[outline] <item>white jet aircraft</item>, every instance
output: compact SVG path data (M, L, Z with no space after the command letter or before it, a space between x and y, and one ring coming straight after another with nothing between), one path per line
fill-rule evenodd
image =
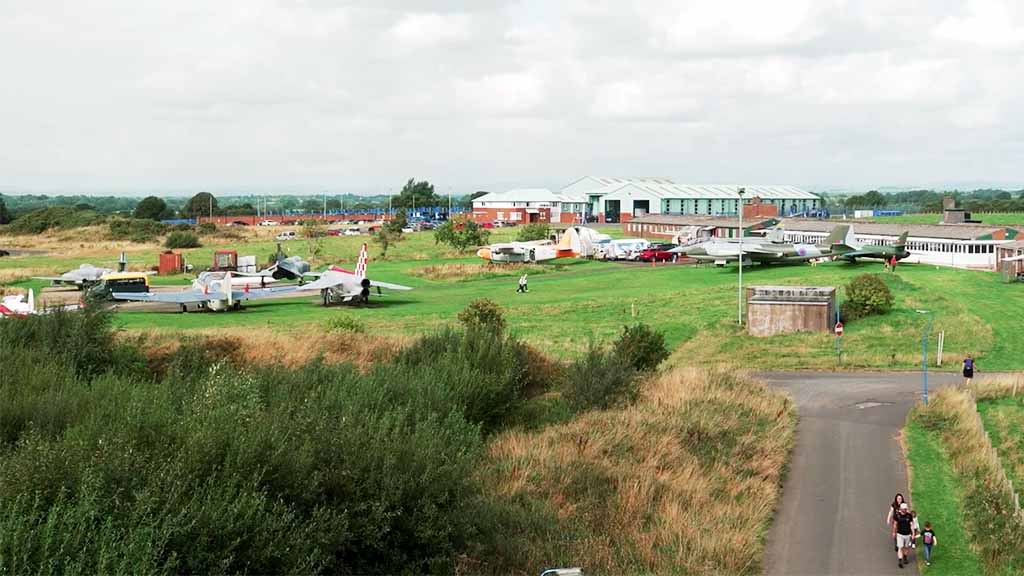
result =
M179 305L181 312L187 312L189 304L199 309L218 311L240 308L243 301L267 297L296 291L298 286L284 286L268 288L258 287L274 279L261 276L247 276L239 277L230 272L203 272L194 280L190 289L181 292L143 293L129 293L113 292L112 297L118 300L171 303Z
M339 267L333 266L324 272L307 274L317 276L318 280L296 287L300 291L307 291L320 290L324 306L339 303L368 303L371 288L376 288L379 295L381 288L404 291L413 289L409 287L390 283L371 280L366 277L368 256L367 251L367 244L363 243L355 271L350 271Z

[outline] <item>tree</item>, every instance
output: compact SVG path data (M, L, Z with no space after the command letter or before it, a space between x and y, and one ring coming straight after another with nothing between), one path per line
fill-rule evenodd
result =
M893 306L894 298L890 290L880 275L876 274L861 274L853 279L846 287L846 299L842 302L841 311L843 319L850 321L872 315L887 313Z
M321 212L323 208L323 201L313 198L302 201L301 207L304 211L311 212Z
M216 198L210 192L200 192L189 199L181 211L182 216L188 218L195 218L201 216L211 216L211 205L213 214L219 214L219 208Z
M404 210L399 210L391 220L384 224L383 228L399 235L401 235L402 231L408 224L407 216Z
M7 224L11 221L11 216L3 199L0 197L0 225Z
M403 239L401 231L395 232L386 225L374 235L373 240L381 246L381 258L386 258L387 251L390 245Z
M222 214L232 216L255 215L256 213L255 206L248 202L237 204L233 204L224 208L221 212Z
M161 198L153 196L148 196L140 201L133 212L133 216L138 219L161 220L167 210L166 202Z
M491 232L464 216L448 220L434 230L435 243L444 243L460 251L464 251L471 246L479 246L487 243Z
M520 228L516 240L522 242L548 239L550 232L549 224L539 222L528 224Z
M434 186L426 181L420 181L410 178L403 187L398 197L394 198L392 202L392 207L406 208L417 207L446 205L446 202L435 193Z
M326 206L327 210L339 210L342 208L342 204L340 200L336 198L331 198L326 201Z

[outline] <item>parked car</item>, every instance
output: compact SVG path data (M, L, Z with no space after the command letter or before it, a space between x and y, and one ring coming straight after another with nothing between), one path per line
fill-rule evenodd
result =
M340 236L343 234L343 230L339 228L335 229L328 229L327 231L327 235L330 236Z
M260 222L258 225L261 226L276 226L280 224L276 221L270 220L265 220Z
M362 233L359 227L351 227L344 230L343 235L346 236L357 236L362 234Z
M480 224L481 227L491 229L495 227L494 223L490 222L484 222Z
M670 244L653 244L639 253L639 260L646 262L659 261L672 261L677 255L668 251L677 246Z
M279 241L285 241L294 239L298 238L296 232L291 230L287 230L289 231L284 231L278 234L275 239Z

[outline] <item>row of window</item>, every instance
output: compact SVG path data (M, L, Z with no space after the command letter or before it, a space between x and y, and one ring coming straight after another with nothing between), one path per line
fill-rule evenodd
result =
M909 241L906 247L908 251L968 254L993 254L996 246L992 244L970 244L959 242L941 242ZM791 242L800 243L816 243L826 237L825 233L817 234L786 233L785 238ZM862 240L862 244L879 246L884 245L892 245L894 241L875 238Z

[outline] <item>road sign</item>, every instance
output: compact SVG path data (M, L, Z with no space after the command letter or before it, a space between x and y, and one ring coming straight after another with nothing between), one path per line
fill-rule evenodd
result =
M843 332L844 328L842 323L838 321L835 325L834 330L836 336L838 337L843 335Z

